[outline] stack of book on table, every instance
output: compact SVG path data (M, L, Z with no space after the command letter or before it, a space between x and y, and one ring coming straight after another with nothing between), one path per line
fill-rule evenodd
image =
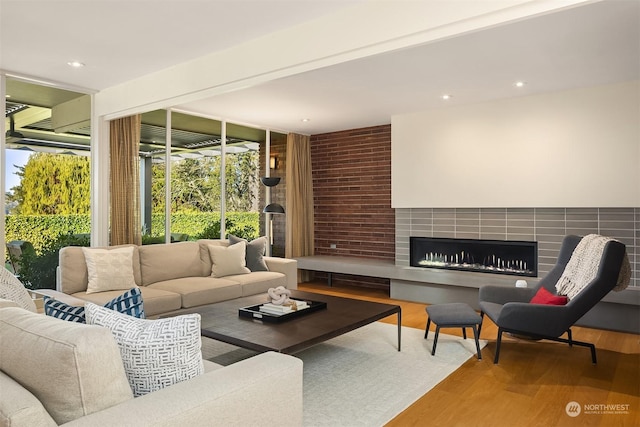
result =
M267 313L273 315L281 315L308 308L309 306L307 302L303 301L291 300L292 305L278 305L270 303L265 303L259 307L260 312ZM293 304L296 304L294 309Z

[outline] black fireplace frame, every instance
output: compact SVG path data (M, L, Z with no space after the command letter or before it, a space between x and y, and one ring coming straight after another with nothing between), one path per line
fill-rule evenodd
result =
M410 267L431 268L464 271L531 277L538 277L538 242L533 241L471 239L430 237L410 237ZM424 249L419 249L426 241L434 247L433 251L425 254ZM463 260L461 254L465 254Z

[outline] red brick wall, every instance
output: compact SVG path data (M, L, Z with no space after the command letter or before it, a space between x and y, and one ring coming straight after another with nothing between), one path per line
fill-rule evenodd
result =
M372 127L315 135L311 136L311 151L315 214L315 255L336 255L395 260L395 214L391 206L391 125L381 125ZM345 277L341 280L334 274L334 282L344 281L365 284L363 278ZM369 279L365 282L370 285L388 285L388 280ZM336 244L335 250L330 248L330 244Z

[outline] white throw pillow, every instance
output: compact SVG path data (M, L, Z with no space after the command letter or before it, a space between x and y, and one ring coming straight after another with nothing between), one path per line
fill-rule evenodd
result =
M20 307L32 312L37 312L35 304L23 284L9 271L5 268L2 268L0 272L0 298L12 301Z
M227 247L212 245L208 245L209 252L212 264L212 277L221 277L240 274L247 274L251 272L246 266L246 261L245 257L246 251L246 242L240 242Z
M88 284L86 294L115 290L127 290L137 287L134 277L133 266L133 256L134 246L111 249L89 248L82 248L86 262L88 274Z
M155 320L140 319L88 302L85 307L87 324L99 325L110 329L119 347L126 374L134 396L140 396L201 375L204 371L201 350L201 318L199 314L191 314Z

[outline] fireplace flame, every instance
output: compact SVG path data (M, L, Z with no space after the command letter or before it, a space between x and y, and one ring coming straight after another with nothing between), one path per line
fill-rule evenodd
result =
M505 259L493 254L484 258L482 263L477 263L472 255L461 251L462 252L450 255L434 252L425 253L424 257L419 263L420 266L431 267L443 267L460 268L472 270L478 270L504 272L508 272L521 274L526 273L533 273L527 267L527 262L521 259Z

